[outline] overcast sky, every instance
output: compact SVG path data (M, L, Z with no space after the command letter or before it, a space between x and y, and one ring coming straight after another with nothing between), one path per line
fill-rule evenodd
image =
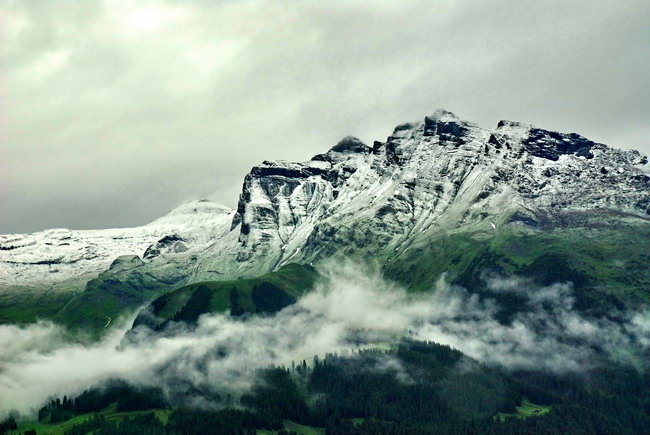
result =
M501 119L517 120L560 131L574 131L619 148L635 148L650 154L650 0L539 1L504 0L498 1L286 1L112 1L106 0L60 1L0 0L0 233L27 232L54 227L81 229L139 225L149 222L185 200L209 197L234 207L244 177L252 165L268 159L304 160L328 149L348 133L368 142L385 139L397 123L420 119L440 107L491 129Z

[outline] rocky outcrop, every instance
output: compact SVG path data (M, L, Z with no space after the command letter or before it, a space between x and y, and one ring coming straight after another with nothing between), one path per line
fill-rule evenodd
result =
M516 220L538 228L567 224L564 215L573 211L590 211L647 219L646 202L650 195L644 168L648 161L637 152L613 149L573 133L557 133L510 121L501 121L495 130L483 129L446 111L438 111L421 122L398 125L385 142L375 142L372 148L351 137L345 138L329 151L303 163L265 162L247 175L231 230L238 232L237 265L242 273L258 264L269 270L289 261L313 262L337 252L366 252L375 256L393 257L405 250L417 239L425 239L437 233L473 228L493 231L498 225Z
M112 262L109 268L109 271L114 272L121 272L138 267L143 265L144 263L140 257L136 255L125 255L117 258Z
M185 244L186 240L177 234L173 234L165 236L147 248L143 255L143 259L150 260L164 253L180 253L189 250Z

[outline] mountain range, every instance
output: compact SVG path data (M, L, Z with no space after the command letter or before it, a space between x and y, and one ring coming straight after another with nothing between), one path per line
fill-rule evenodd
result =
M413 291L428 290L443 273L446 280L480 292L487 274L524 275L539 283L572 282L582 309L609 313L650 302L650 171L647 158L636 151L615 149L573 133L559 133L512 121L500 121L495 129L484 129L441 109L420 121L398 125L385 141L366 144L354 137L345 137L328 151L306 162L266 161L252 169L245 177L236 210L205 199L186 203L146 226L125 229L85 230L54 229L30 234L0 235L0 322L23 323L46 317L73 328L89 328L101 334L116 320L152 300L157 313L167 312L165 322L179 313L204 282L211 282L205 310L233 310L232 299L224 296L234 288L242 290L242 311L260 309L250 295L257 288L284 293L286 305L308 290L316 272L311 268L334 258L350 258L373 263L384 275Z

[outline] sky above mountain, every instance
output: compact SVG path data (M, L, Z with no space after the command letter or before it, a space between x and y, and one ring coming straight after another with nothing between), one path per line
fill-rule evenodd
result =
M288 2L284 1L65 1L0 1L0 233L27 232L53 227L92 228L140 225L149 222L185 200L209 197L234 207L244 176L252 165L268 159L304 160L328 149L348 133L367 141L383 140L397 123L417 120L441 106L484 127L494 127L500 119L512 119L562 131L576 131L596 141L650 153L650 1L608 1L373 1Z

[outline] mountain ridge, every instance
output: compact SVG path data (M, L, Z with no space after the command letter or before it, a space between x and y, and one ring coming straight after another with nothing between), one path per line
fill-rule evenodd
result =
M0 236L0 293L6 298L29 287L29 295L45 292L80 292L89 285L104 289L116 285L136 300L143 300L160 291L202 281L250 278L276 270L289 263L315 264L336 254L374 259L384 267L410 261L413 252L423 252L435 244L458 235L469 234L474 241L493 239L500 232L524 231L539 234L565 228L588 228L613 225L647 225L650 221L650 180L646 158L637 151L617 150L575 134L555 132L512 121L500 121L495 129L485 129L440 109L420 122L400 124L384 142L375 141L371 147L348 135L328 151L305 162L267 161L253 167L244 180L236 211L212 202L194 202L180 206L165 217L137 229L105 230L91 241L83 239L93 232L47 232ZM121 255L135 255L141 260L133 267L111 271L110 265ZM61 252L75 251L70 239L78 243L67 274L51 270L64 267ZM99 252L100 262L91 257Z

